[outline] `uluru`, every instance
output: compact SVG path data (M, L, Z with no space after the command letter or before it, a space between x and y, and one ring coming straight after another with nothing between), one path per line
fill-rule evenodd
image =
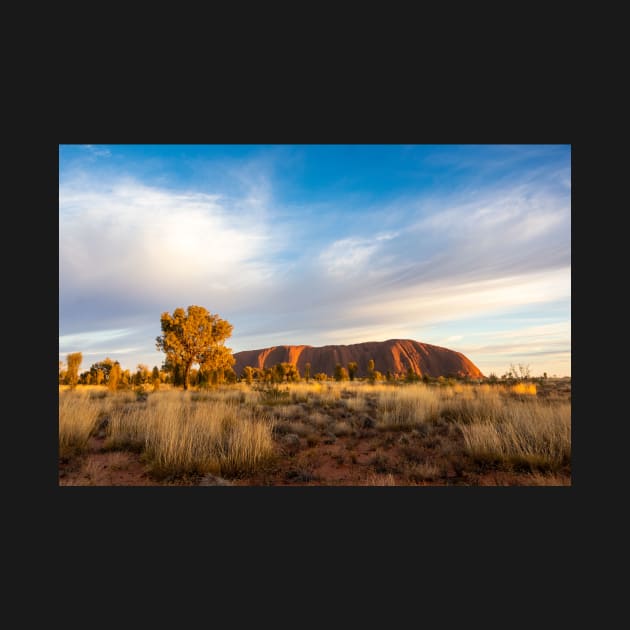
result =
M410 367L416 375L429 377L450 376L476 378L483 378L481 371L462 353L446 348L409 339L393 339L380 342L368 342L346 345L329 345L318 347L307 345L283 345L234 353L235 362L234 369L239 376L247 365L256 368L269 368L279 363L290 363L296 366L303 376L306 364L310 363L310 375L320 372L332 376L337 364L347 367L349 361L358 363L357 377L367 377L367 368L369 360L374 360L376 370L384 374L402 375L408 372Z

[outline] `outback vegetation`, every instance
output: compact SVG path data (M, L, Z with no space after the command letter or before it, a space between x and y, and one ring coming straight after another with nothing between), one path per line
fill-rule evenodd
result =
M434 378L413 373L381 374L372 359L365 366L336 364L334 374L312 373L310 363L301 375L294 364L282 363L263 369L247 365L239 375L234 372L231 350L225 346L233 326L202 307L191 306L161 315L162 334L155 343L167 355L162 367L139 365L133 374L108 357L80 374L81 353L68 354L66 366L59 365L59 485L350 485L355 486L470 485L571 485L571 379L532 378L527 365L511 366L505 374L477 379ZM367 376L356 377L361 368Z

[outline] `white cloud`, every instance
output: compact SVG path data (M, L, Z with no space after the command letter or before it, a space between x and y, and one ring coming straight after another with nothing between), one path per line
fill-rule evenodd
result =
M273 271L265 260L269 251L273 252L273 243L265 218L258 208L254 216L243 211L236 213L218 195L176 192L149 187L128 180L118 182L110 187L76 188L69 185L60 187L60 283L66 299L97 294L103 299L122 300L126 297L134 301L150 298L153 303L162 301L165 308L172 308L183 300L197 300L201 303L208 302L210 295L227 299L238 290L245 291L268 282Z

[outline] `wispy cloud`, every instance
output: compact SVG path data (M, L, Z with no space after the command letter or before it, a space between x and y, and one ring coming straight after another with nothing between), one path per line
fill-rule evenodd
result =
M101 146L97 146L90 144L86 144L81 146L88 151L92 155L96 157L109 157L113 154L111 152L108 148Z

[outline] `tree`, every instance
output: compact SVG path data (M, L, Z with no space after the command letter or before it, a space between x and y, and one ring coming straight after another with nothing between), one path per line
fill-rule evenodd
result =
M310 381L311 373L311 366L310 362L307 362L304 367L304 373L306 381L308 382Z
M78 373L82 360L82 352L75 352L67 355L67 366L66 381L68 385L72 388L76 387L79 377Z
M116 391L118 387L119 382L121 378L121 370L119 362L115 361L113 364L109 372L108 385L109 390Z
M254 368L251 366L245 366L243 370L241 378L245 379L245 380L247 384L251 384L253 380L254 376Z
M284 367L284 377L287 382L296 382L300 380L300 375L297 366L291 363L286 362L282 364Z
M529 364L525 365L519 363L517 368L514 364L510 364L510 368L503 376L502 374L502 379L514 382L514 381L519 382L528 381L531 377L531 373Z
M274 381L279 383L283 382L286 372L286 363L278 363L273 367Z
M161 314L161 325L162 335L156 337L156 348L166 353L166 360L170 366L181 366L183 370L183 388L187 391L190 368L197 363L204 371L210 371L231 368L235 361L229 348L224 345L225 340L232 335L233 326L226 320L221 319L218 315L209 313L203 306L189 305L186 312L183 308L176 308L171 316L167 311Z
M149 381L150 372L148 366L144 364L137 364L137 370L133 377L134 385L140 385L145 383Z
M160 386L160 374L159 370L157 366L154 366L152 370L151 376L151 380L153 387L153 391L158 391Z
M347 366L348 373L350 381L353 381L355 377L356 373L358 369L358 363L356 362L349 362Z
M92 376L92 382L99 384L103 383L107 384L109 379L109 375L112 367L114 365L114 361L107 357L102 361L98 363L94 364L90 367L90 372Z
M346 369L341 364L337 363L335 369L334 373L334 377L336 381L348 380L348 373Z
M229 383L227 384L232 384L237 382L237 375L234 369L230 367L224 370L224 376L225 382Z
M368 360L367 371L369 380L373 383L375 380L375 363L373 359Z

